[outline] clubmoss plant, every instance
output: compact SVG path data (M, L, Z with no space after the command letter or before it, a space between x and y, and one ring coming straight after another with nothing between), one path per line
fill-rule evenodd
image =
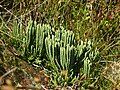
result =
M32 63L40 64L41 62L40 58L41 60L41 58L44 54L43 45L44 47L44 40L47 35L47 31L49 31L50 27L49 25L44 25L46 24L40 25L42 24L37 24L37 22L30 20L28 23L27 27L26 27L25 31L23 31L22 24L19 25L19 23L15 22L14 29L13 27L12 36L16 39L12 39L12 41L16 47L15 48L19 51L20 51L21 56L25 58L24 59L28 62L34 64Z
M49 66L49 68L51 71L52 72L51 77L52 78L51 81L54 85L60 85L64 86L69 85L75 81L76 81L80 73L84 73L85 75L89 77L90 71L91 66L92 64L96 59L99 53L98 52L93 50L93 43L89 40L88 42L87 39L84 43L82 40L80 44L78 44L75 42L74 33L71 31L67 31L63 28L62 28L59 30L55 31L55 32L54 36L53 33L51 36L49 33L48 37L46 37L45 41L47 57L49 61L48 60Z

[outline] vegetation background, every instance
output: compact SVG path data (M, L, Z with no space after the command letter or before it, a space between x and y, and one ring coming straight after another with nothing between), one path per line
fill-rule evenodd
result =
M1 75L0 82L0 88L3 90L26 89L45 90L53 89L58 90L86 90L120 90L120 60L119 62L120 56L120 0L1 0L0 3L0 77ZM90 72L90 77L87 77L83 70L85 65L80 68L79 77L73 79L71 80L75 81L70 84L66 81L61 81L61 79L57 81L54 80L55 76L51 76L49 65L50 63L46 61L47 57L48 56L44 55L45 50L43 48L42 55L44 57L40 57L39 60L43 64L37 65L34 62L38 56L33 57L33 53L27 53L23 58L23 44L21 43L23 39L27 34L27 28L33 22L34 28L36 24L46 25L46 24L53 28L55 32L63 27L67 32L71 31L75 34L75 42L81 44L81 40L84 42L91 40L92 44L92 48L96 48L100 55L97 61L90 61L95 66L89 67L93 70L92 75ZM54 74L62 77L67 74ZM34 34L29 36L34 39ZM17 33L21 31L24 33ZM63 73L67 73L65 70L65 72L61 71ZM68 78L70 78L69 76L68 74ZM86 46L87 48L87 43Z

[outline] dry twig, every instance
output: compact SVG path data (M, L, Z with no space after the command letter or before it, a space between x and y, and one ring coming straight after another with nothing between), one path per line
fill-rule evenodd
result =
M16 70L18 68L16 67L7 72L3 75L0 77L0 87L2 85L2 81L4 77L5 77L9 74Z

